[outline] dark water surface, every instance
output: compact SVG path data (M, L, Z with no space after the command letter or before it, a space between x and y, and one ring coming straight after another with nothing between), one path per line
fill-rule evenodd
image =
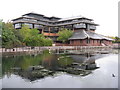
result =
M118 86L118 54L81 54L77 55L69 54L68 55L64 54L59 54L49 53L48 51L44 51L43 54L31 55L22 56L8 57L3 57L2 62L2 73L3 71L0 81L2 81L2 87L5 88L117 88Z

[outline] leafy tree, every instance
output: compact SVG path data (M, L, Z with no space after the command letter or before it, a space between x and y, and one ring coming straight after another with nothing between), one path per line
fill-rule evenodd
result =
M23 25L21 29L19 29L18 34L18 36L22 43L23 42L24 42L25 39L31 36L30 31L31 33L31 29L28 29L30 28L26 25Z
M43 40L44 44L44 46L52 46L53 41L51 40L53 39L47 38L49 39L44 38Z
M2 22L2 46L6 48L12 48L20 44L20 42L16 37L13 31L13 29L14 29L12 24L10 22L6 23Z
M120 43L120 38L116 36L115 39L115 43Z
M51 39L47 39L41 34L37 34L40 32L36 29L30 29L28 26L24 25L23 26L21 29L14 29L13 24L10 22L7 23L1 22L2 24L0 27L2 26L2 31L1 29L2 33L2 46L6 48L12 48L18 46L24 45L29 46L50 46L52 45L52 41Z
M73 31L63 28L62 30L58 32L59 37L56 39L62 41L64 43L68 41L68 38L72 36L73 32Z
M52 44L52 40L51 39L47 39L41 34L37 34L40 32L36 29L30 29L26 26L22 26L24 27L21 29L20 28L20 33L23 38L22 42L26 43L27 46L51 46Z

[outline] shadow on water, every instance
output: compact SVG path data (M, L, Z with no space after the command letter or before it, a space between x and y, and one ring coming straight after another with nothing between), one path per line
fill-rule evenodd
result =
M33 81L35 80L44 78L48 76L53 76L57 73L62 72L64 72L68 74L75 75L85 76L91 74L93 70L97 69L98 68L95 61L96 60L105 56L106 55L101 54L97 54L93 55L89 54L76 55L70 54L60 54L50 53L47 50L42 53L44 54L32 55L21 56L11 57L3 57L2 66L2 76L3 78L6 74L8 77L12 74L14 74L20 76L24 79L29 79L27 80Z

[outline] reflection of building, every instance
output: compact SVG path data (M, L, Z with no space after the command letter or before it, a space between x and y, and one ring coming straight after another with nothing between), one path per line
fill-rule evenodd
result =
M43 15L34 13L28 13L23 15L21 15L23 16L15 19L13 19L14 28L15 27L16 29L20 29L22 26L22 24L28 25L30 29L31 28L36 28L41 32L39 33L45 34L43 35L49 37L55 41L53 42L59 42L56 39L58 36L57 32L61 30L61 28L66 28L71 30L74 31L73 36L69 38L69 45L79 45L83 46L83 45L87 46L91 45L94 46L107 45L111 45L112 43L112 39L106 37L95 33L96 27L97 26L99 25L97 24L95 24L92 19L89 19L85 17L80 16L76 17L66 18L50 17L47 17Z
M101 54L97 55L70 55L71 58L73 58L74 62L78 63L82 65L81 68L86 69L96 69L97 67L95 61L95 60L99 58L104 57L104 55L99 55Z
M4 63L6 67L4 67L3 66L3 71L8 73L13 73L13 74L21 76L23 78L31 80L29 81L33 81L35 80L44 78L48 76L52 76L56 73L62 71L62 72L66 72L73 75L82 75L84 76L90 74L92 71L93 70L97 69L97 64L96 66L95 60L104 56L105 55L100 54L96 55L84 54L86 55L61 55L59 56L51 54L45 54L45 55L44 59L43 56L40 55L39 59L40 58L42 57L43 60L41 64L39 60L36 63L32 64L28 64L27 68L23 69L23 67L24 65L26 66L26 64L24 64L26 61L26 60L23 59L20 66L19 65L20 62L16 61L16 58L14 60L17 62L15 63L14 63L12 67L8 67L8 69L5 68L8 66L10 66L11 64L10 62L10 65L8 63L9 60L5 60L4 60ZM38 58L31 58L32 59L30 60L29 60L30 58L29 57L26 57L26 58L28 61L26 62L28 63L32 63ZM4 71L5 69L8 71ZM20 56L18 59L20 58L21 60ZM59 57L59 61L58 59ZM7 61L6 63L5 61L6 61Z

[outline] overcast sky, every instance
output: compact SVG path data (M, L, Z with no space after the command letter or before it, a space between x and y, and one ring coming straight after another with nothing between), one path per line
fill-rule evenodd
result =
M93 19L95 23L99 24L101 26L98 26L96 32L100 34L102 34L108 36L118 36L118 1L120 0L1 0L0 11L0 19L4 19L2 20L5 21L5 22L9 20L17 18L24 14L31 12L33 12L45 15L46 16L55 16L63 18L74 16L78 16L81 15L85 17Z

